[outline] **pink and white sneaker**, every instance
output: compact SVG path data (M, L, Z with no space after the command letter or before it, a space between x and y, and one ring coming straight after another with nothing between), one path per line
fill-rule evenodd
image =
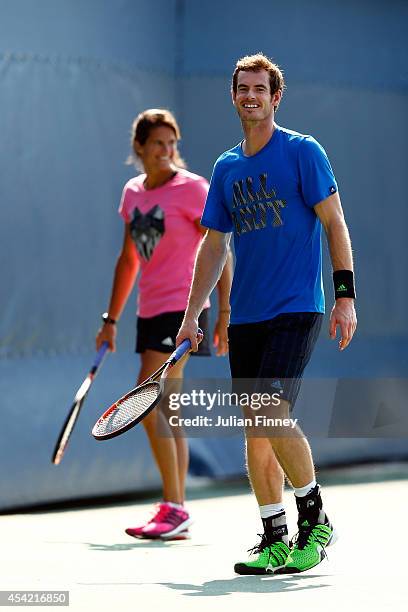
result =
M188 526L193 522L187 511L178 507L174 508L169 502L162 502L155 505L155 511L149 521L135 527L128 528L124 531L129 535L136 538L158 539L173 540L184 540L190 538Z
M165 540L176 539L186 539L188 528L193 522L188 512L183 508L170 503L161 504L162 510L142 530L140 537L150 539L161 539Z
M165 541L169 540L174 541L178 541L187 540L191 538L191 534L188 528L187 529L169 537L161 536L161 540Z
M133 537L139 538L143 537L142 533L144 528L151 523L156 521L160 521L162 516L164 516L167 511L167 502L163 502L155 504L154 508L154 512L149 520L135 527L131 527L124 530L129 535Z

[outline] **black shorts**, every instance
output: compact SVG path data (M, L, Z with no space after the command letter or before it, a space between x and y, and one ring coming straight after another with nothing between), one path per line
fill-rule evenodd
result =
M175 340L184 316L184 311L163 313L149 318L137 317L136 353L142 353L147 350L152 350L167 354L172 353L175 349ZM199 318L199 326L203 332L204 336L202 341L200 342L198 351L191 355L206 356L211 356L209 334L209 309L207 308L201 314Z
M292 409L296 401L300 388L302 375L311 355L321 328L323 317L321 313L302 312L298 313L283 313L270 320L254 323L229 325L229 356L232 380L241 379L250 379L253 385L255 378L257 383L252 387L251 391L271 393L278 392L281 398L290 402ZM238 389L239 382L233 386Z

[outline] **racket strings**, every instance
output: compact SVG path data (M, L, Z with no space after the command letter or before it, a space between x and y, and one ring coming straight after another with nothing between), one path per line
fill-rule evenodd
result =
M138 388L130 395L118 403L115 409L97 423L96 429L96 433L100 435L109 434L117 431L137 420L148 410L158 397L160 393L160 385L156 382L150 382Z

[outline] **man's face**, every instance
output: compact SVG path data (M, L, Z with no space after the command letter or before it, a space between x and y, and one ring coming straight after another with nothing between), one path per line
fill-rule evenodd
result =
M270 93L269 73L265 70L261 70L257 72L245 71L241 70L237 76L237 91L232 93L233 103L242 122L257 122L267 120L273 117L274 107L279 103L281 96L281 92L276 92L272 97Z

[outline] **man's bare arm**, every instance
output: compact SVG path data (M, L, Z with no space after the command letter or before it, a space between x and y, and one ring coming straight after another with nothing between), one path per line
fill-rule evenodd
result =
M326 232L333 271L344 270L349 270L353 271L353 261L351 243L340 200L338 193L335 193L315 206L314 209L320 220ZM351 341L357 325L357 321L353 298L338 298L331 312L329 333L331 338L335 339L337 326L339 326L341 331L341 339L339 345L340 350L344 350Z
M320 220L325 230L328 242L333 271L345 269L353 271L353 263L351 243L340 200L338 193L335 193L316 205L314 209Z
M216 284L216 288L218 293L218 313L213 334L213 344L216 349L216 356L222 356L228 353L228 328L230 316L230 306L229 301L233 275L233 257L230 247L228 246L227 254L225 264L222 272ZM200 219L197 219L195 222L200 232L205 236L208 230L201 225Z
M197 253L192 283L188 300L185 316L177 337L176 343L177 347L183 339L190 338L193 352L198 348L197 340L198 318L203 308L205 302L218 281L223 271L227 257L230 238L230 234L225 234L209 228L204 238Z

